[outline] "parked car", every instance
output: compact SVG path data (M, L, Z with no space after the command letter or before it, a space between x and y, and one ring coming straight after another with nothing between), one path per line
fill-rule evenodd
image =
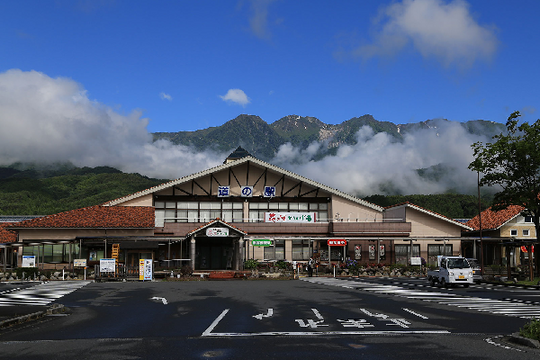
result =
M481 282L483 279L481 267L478 260L474 258L467 258L467 260L471 266L473 270L473 280L476 284L477 283Z
M445 256L439 255L437 259L439 268L435 270L429 270L427 274L428 281L429 281L432 287L437 283L442 287L446 287L461 284L465 287L467 287L474 282L473 277L473 270L467 260L460 256Z

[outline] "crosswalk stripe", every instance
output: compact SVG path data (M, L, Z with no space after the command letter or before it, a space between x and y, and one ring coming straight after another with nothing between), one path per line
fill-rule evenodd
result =
M49 282L40 284L24 289L0 294L0 306L29 305L34 306L47 305L56 300L87 285L90 281L66 281L62 282Z
M540 306L528 303L503 300L488 299L470 296L465 296L449 293L412 290L400 286L368 283L362 283L356 282L352 284L348 281L331 278L302 278L303 281L319 284L334 286L345 287L373 293L391 295L430 302L434 302L440 304L484 312L509 316L524 318L531 318L540 316Z

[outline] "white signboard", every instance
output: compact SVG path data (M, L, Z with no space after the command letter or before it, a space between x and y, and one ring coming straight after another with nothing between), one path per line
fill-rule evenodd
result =
M142 281L148 280L152 280L153 273L152 264L152 259L140 259L139 274L139 280L144 280Z
M301 212L303 213L298 212L294 213L290 212L266 212L265 215L265 222L270 222L277 223L281 222L296 223L316 223L316 214L313 212Z
M241 196L244 197L252 197L253 195L253 186L242 186L241 189Z
M206 235L210 237L225 237L229 236L229 229L227 228L207 228L206 231Z
M86 267L87 265L87 260L85 259L74 259L74 267Z
M100 259L100 272L115 272L115 259Z
M22 267L35 267L36 265L35 256L23 256L22 261Z
M409 265L422 265L421 257L411 257L411 264Z
M230 186L218 186L218 197L229 197L230 195Z

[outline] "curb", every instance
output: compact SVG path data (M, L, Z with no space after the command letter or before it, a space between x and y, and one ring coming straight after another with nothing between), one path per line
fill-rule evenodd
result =
M0 321L0 329L19 324L32 320L36 320L42 317L53 314L62 313L66 310L63 304L55 304L51 306L50 305L49 309L17 317Z
M514 343L534 348L540 349L540 341L520 336L517 332L510 335L510 340Z

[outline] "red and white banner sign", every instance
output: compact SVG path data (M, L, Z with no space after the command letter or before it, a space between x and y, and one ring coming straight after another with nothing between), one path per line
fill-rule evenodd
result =
M327 242L328 246L343 246L347 245L347 240L343 239L328 239Z

